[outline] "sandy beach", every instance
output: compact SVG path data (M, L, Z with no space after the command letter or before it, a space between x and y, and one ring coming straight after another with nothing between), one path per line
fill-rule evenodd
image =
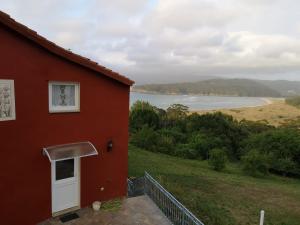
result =
M231 115L235 118L240 121L240 120L245 119L255 121L263 121L267 122L272 125L277 126L284 124L287 122L300 119L300 109L289 105L285 103L284 99L264 98L262 99L267 103L262 106L251 107L237 108L231 109L209 110L203 110L193 111L203 115L204 113L221 111L222 112Z

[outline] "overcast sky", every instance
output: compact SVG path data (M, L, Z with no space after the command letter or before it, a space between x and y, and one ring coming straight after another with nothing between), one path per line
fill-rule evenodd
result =
M18 21L26 25L57 44L96 61L103 65L134 79L138 83L154 83L197 80L207 76L239 77L257 79L279 79L300 80L300 0L294 0L129 0L0 0L0 9Z

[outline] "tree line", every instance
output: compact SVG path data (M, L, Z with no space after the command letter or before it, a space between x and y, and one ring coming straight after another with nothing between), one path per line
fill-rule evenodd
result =
M240 163L246 173L255 176L260 176L274 173L286 176L293 176L300 177L300 135L298 127L288 125L277 127L272 126L264 122L255 122L246 120L238 121L231 116L219 112L200 115L196 113L189 113L188 107L180 104L173 104L165 110L153 106L147 102L138 101L131 107L130 114L130 143L136 146L150 151L163 153L184 158L202 160L208 160L213 169L218 170L224 169L228 161Z

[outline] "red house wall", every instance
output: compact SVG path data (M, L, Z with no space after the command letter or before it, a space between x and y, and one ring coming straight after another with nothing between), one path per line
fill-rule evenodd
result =
M84 141L92 141L100 155L81 159L81 207L85 207L96 200L105 200L126 195L128 135L129 90L128 86L59 57L54 55L0 24L0 79L13 79L15 83L16 115L16 121L0 121L0 199L1 203L0 212L0 223L7 225L32 225L51 217L51 165L48 159L42 155L42 148L47 146ZM48 106L48 81L73 81L80 82L80 113L62 113L50 114ZM106 144L109 139L113 140L114 146L111 152L106 152ZM99 190L104 186L104 191Z

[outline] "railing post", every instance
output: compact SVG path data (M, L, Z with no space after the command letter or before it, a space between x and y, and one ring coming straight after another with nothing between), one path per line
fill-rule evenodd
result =
M147 193L146 188L147 188L146 185L146 171L144 174L144 194L146 194Z
M260 215L260 225L263 225L264 223L264 214L265 214L264 210L261 210Z
M185 225L185 214L182 210L182 218L181 225Z

